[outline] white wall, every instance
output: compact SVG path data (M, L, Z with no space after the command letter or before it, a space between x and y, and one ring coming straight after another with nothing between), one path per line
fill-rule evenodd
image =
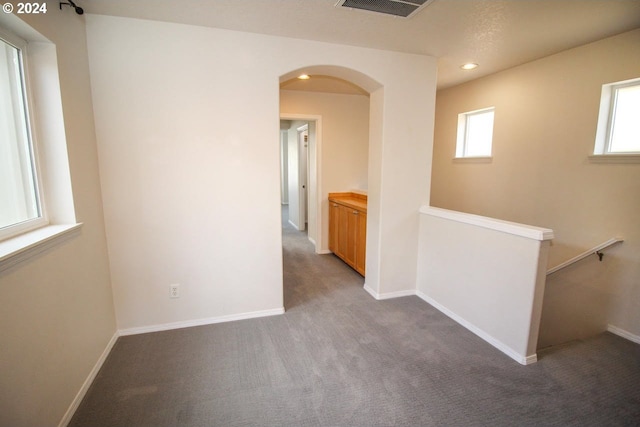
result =
M369 91L378 91L376 111L384 112L375 128L380 134L371 138L381 156L376 169L369 168L369 215L376 237L368 241L368 284L375 289L415 289L419 206L428 200L436 74L435 58L184 25L89 15L87 28L103 192L118 327L129 328L282 308L282 261L280 227L279 153L277 139L279 124L278 86L281 75L309 66L338 66L367 77ZM182 283L182 297L169 300L168 284ZM273 135L273 143L266 140L264 135Z
M64 123L51 122L54 112L48 111L36 118L49 129L60 128L66 139L67 159L58 159L62 163L68 163L72 186L75 215L55 205L67 203L66 195L49 188L56 196L47 201L55 217L75 216L83 225L80 232L64 242L0 273L0 287L2 291L2 308L0 312L0 334L2 341L0 348L0 426L52 426L60 422L90 373L114 336L116 330L105 235L89 74L84 18L72 13L58 13L52 7L47 15L19 15L33 28L56 45L54 50L44 43L36 44L38 55L57 55L60 91ZM66 178L65 171L43 171L48 174ZM43 156L56 156L46 147L41 147ZM15 16L2 14L0 21L5 22ZM58 80L54 71L49 77ZM50 135L42 135L46 141Z
M613 237L623 237L625 242L606 251L602 264L594 257L550 276L546 291L539 345L545 346L589 336L605 330L611 324L640 337L640 228L637 223L640 205L640 163L595 163L587 157L593 153L602 84L640 77L640 30L636 30L573 49L459 86L438 92L437 104L431 205L551 228L556 234L550 253L550 268ZM495 105L494 147L492 164L453 163L458 113Z
M313 117L319 115L322 119L322 142L319 162L320 180L315 186L310 181L309 185L311 200L316 199L316 195L311 192L315 187L319 188L321 205L322 220L321 224L322 246L316 249L320 252L328 252L328 193L346 191L354 189L367 190L368 172L369 122L369 96L281 90L280 95L280 110L282 115L288 117L297 115ZM315 213L310 211L309 232L312 233L312 227L315 223ZM310 143L311 153L315 152L313 144L315 133L310 130ZM310 161L311 173L317 162Z

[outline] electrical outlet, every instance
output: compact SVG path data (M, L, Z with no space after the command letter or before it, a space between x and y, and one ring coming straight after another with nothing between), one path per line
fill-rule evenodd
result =
M170 287L170 294L169 292L170 298L179 298L180 296L180 285L178 284L171 284Z

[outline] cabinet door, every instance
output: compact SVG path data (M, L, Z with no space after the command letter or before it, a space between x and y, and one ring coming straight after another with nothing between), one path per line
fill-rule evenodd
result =
M365 275L366 249L366 236L367 218L367 214L361 211L358 216L357 228L356 243L356 253L355 268L360 274Z
M347 220L346 235L347 233L346 242L346 250L344 259L346 263L355 268L356 263L357 241L358 221L359 215L359 211L355 210L351 208L345 208L348 213Z
M337 253L338 241L339 217L339 205L333 201L329 201L329 250L334 253Z
M337 244L335 254L344 260L348 249L348 227L349 221L351 214L351 209L347 208L348 207L342 205L338 205L337 238Z

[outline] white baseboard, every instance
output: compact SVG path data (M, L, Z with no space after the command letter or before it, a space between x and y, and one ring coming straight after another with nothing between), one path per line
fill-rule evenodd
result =
M379 293L372 289L365 282L364 288L367 292L377 300L382 300L395 298L409 296L415 296L417 291L413 290L408 290L392 292L384 293Z
M122 336L134 335L144 333L164 331L168 330L219 323L263 317L283 314L285 311L283 306L281 308L251 312L229 315L183 321L161 324L139 327L123 329L118 332Z
M125 329L116 331L81 387L68 409L59 423L57 427L66 427L69 423L96 376L113 347L119 336L123 336L174 329L240 320L283 314L285 311L283 306L282 308L245 313L201 319L178 322L134 328Z
M322 250L318 250L317 249L316 254L324 255L334 253L331 251L327 249L325 250L320 249Z
M607 331L638 344L640 344L640 336L634 334L613 325L609 324L607 327Z
M365 283L364 286L364 290L367 292L377 300L379 299L378 294L378 293L371 288Z
M301 231L303 231L297 226L299 225L297 225L290 220L288 220L288 223L296 229L296 230Z
M479 328L464 319L442 305L422 292L417 290L416 295L464 327L478 336L522 365L528 365L537 362L537 354L527 356L519 353Z
M92 369L61 420L58 425L58 427L65 427L68 425L87 392L92 383L112 349L120 334L116 331L108 343L105 349Z

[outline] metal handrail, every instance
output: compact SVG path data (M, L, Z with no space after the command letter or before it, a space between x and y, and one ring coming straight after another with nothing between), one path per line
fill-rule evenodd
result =
M603 253L601 251L615 244L625 241L621 238L612 238L607 241L576 256L552 268L547 271L547 275L552 274L560 270L585 258L593 254L597 255L602 262Z

